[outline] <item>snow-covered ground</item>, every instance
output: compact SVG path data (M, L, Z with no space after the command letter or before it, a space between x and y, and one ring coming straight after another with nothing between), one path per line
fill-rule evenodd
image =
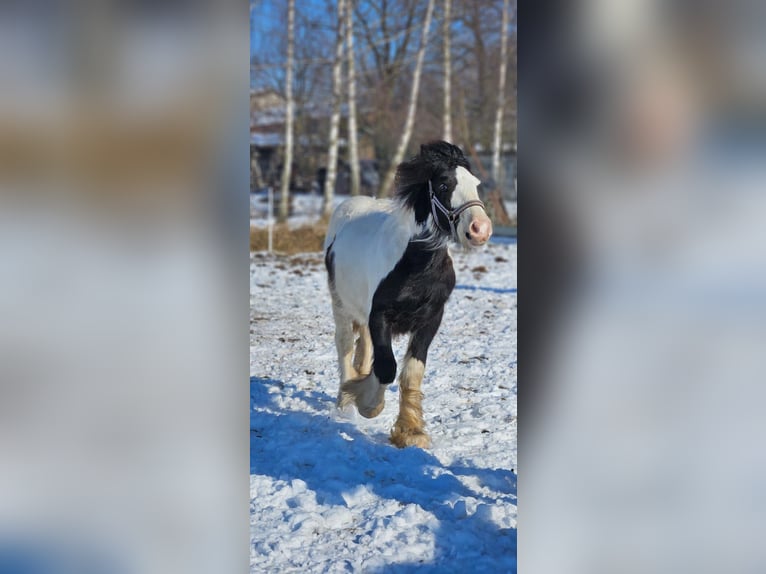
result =
M321 218L323 197L316 193L296 193L291 196L292 212L288 222L291 227L314 224ZM268 196L267 192L250 193L250 227L265 227L269 224L268 215ZM347 195L334 197L334 207L348 199ZM276 192L272 201L276 204L278 200Z
M373 420L338 412L334 405L338 382L331 309L321 253L282 257L258 253L251 255L251 478L251 572L516 572L516 396L517 312L515 243L491 244L479 251L452 253L459 283L446 307L443 323L431 347L423 385L425 420L434 445L429 450L395 448L386 441L397 412L398 384L390 385L385 410ZM399 360L403 355L406 339L396 340L394 351Z

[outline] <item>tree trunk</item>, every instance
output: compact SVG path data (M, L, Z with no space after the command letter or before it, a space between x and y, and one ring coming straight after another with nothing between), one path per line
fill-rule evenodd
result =
M464 89L462 87L458 87L458 109L459 126L462 131L462 143L464 148L473 149L474 139L468 121L468 115L466 110Z
M503 0L503 6L502 23L501 46L499 79L496 114L495 113L493 152L492 163L492 176L497 186L501 186L501 169L500 158L502 142L502 130L503 116L505 104L505 92L507 61L508 27L509 15L509 0Z
M325 182L323 215L329 217L332 212L335 187L337 176L338 144L339 132L341 96L342 98L341 77L344 39L343 26L345 10L345 0L338 0L337 7L337 20L335 54L333 65L333 107L330 126L327 173Z
M287 220L289 212L289 190L292 171L293 149L293 134L294 112L293 90L294 40L295 0L288 0L288 32L286 78L286 111L285 134L285 148L281 184L281 192L278 216L278 221L283 222Z
M494 92L494 86L488 87L489 80L494 78L494 70L488 71L488 52L484 36L486 32L482 17L484 10L483 3L476 1L467 2L464 24L474 37L471 48L474 56L477 76L477 82L471 86L472 129L472 145L480 145L487 148L491 146L491 133L494 111L489 109L490 104L486 95L490 89Z
M356 101L356 87L355 56L353 38L353 0L346 0L345 30L348 67L348 130L349 158L351 174L351 182L350 193L352 197L360 194L360 172L358 146L358 135Z
M419 92L419 88L421 72L428 41L428 37L435 0L429 0L424 24L422 29L420 42L410 95L407 115L405 125L401 135L397 149L385 177L381 190L381 195L385 197L390 195L394 182L397 167L402 161L411 137Z
M451 143L453 139L452 134L451 109L451 48L450 44L451 40L451 0L444 0L443 32L444 62L444 98L443 121L443 139Z
M251 180L254 185L255 189L261 189L265 186L262 171L259 164L258 157L258 153L256 150L255 156L251 155L251 172L252 176Z

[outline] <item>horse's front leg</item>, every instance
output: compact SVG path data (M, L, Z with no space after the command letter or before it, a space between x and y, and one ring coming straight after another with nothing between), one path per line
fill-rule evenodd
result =
M396 421L391 433L390 440L396 447L403 448L409 446L416 446L424 449L430 445L430 438L424 429L425 425L423 417L422 404L423 393L421 389L428 349L440 325L442 312L439 312L430 322L413 333L410 339L402 371L399 378L400 386L400 410Z
M339 404L342 408L353 402L361 415L367 418L372 418L380 414L385 405L385 395L386 385L394 380L396 373L396 363L391 346L391 330L383 315L383 310L374 308L370 315L369 326L369 333L372 350L372 370L369 374L343 384L341 388L341 398Z

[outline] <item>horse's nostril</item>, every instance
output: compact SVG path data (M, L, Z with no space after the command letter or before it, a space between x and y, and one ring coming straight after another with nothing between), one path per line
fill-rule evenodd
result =
M478 244L482 244L486 242L491 234L491 224L488 220L478 219L474 219L471 223L467 234L468 238Z
M465 235L467 239L470 239L471 237L470 233L468 232L466 232Z
M484 235L486 231L483 223L479 221L474 220L471 224L469 229L471 237L480 237Z

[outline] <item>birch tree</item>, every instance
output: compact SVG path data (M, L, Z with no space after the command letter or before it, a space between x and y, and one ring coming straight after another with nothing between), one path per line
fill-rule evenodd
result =
M337 20L335 54L333 62L333 80L332 84L333 98L333 107L330 128L327 173L325 181L323 214L329 217L332 212L334 192L337 174L338 146L342 91L341 80L344 38L343 27L345 15L345 0L338 0L337 7Z
M289 211L289 189L292 172L293 152L293 134L294 112L293 89L294 43L295 0L288 0L288 31L285 97L286 95L285 148L281 184L281 192L278 216L278 221L283 222L287 220Z
M404 115L400 112L406 109L406 97L400 101L400 94L406 94L409 90L408 82L410 78L406 71L407 64L416 50L412 49L422 25L418 20L418 13L421 0L367 0L355 2L354 10L361 44L356 60L359 82L364 92L364 99L367 103L366 113L358 117L361 132L370 135L376 157L385 169L397 146L399 134L390 127L404 121Z
M501 43L499 81L497 99L497 106L495 115L492 166L492 176L498 186L500 185L501 170L500 157L502 142L502 132L503 116L505 105L505 101L508 42L509 6L509 0L503 0Z
M451 38L451 0L444 0L443 31L442 29L444 56L444 99L443 122L443 139L452 143L451 101L451 48L450 44Z
M427 45L431 21L435 0L429 0L419 46L410 94L407 114L405 124L394 156L385 177L380 193L384 197L389 195L393 186L397 167L402 161L411 137L412 133L419 92L420 79Z
M355 59L353 32L353 0L345 0L346 4L345 19L346 48L347 54L348 92L348 135L349 157L351 176L351 182L350 193L352 197L360 194L360 173L358 143L357 111L356 106L356 82Z

